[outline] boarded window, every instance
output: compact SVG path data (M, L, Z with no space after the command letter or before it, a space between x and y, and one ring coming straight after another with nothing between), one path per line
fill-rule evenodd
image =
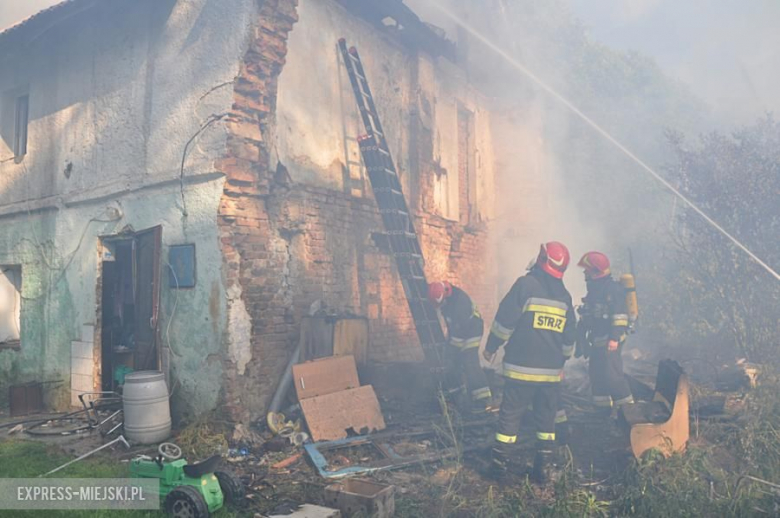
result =
M456 221L458 220L457 171L453 171L452 174L438 163L433 163L434 181L434 202L438 212L442 216L447 219Z
M20 320L21 298L22 275L21 266L0 266L0 348L6 347L17 348L20 344Z
M14 155L17 159L23 157L27 152L27 135L28 125L29 103L29 95L23 95L16 98L13 149Z

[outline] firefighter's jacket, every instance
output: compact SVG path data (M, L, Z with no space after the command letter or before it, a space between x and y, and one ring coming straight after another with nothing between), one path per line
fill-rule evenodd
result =
M526 275L518 279L500 304L492 326L486 349L491 354L506 342L503 370L504 377L527 382L560 382L563 364L573 354L576 335L576 320L571 297L561 279L556 279L535 267Z
M625 338L629 323L628 311L626 301L626 290L620 283L608 276L601 279L592 280L587 282L587 295L583 299L583 306L580 311L582 316L579 326L578 341L584 338L586 342L584 346L602 347L606 345L608 341L613 340L622 343Z
M450 344L462 349L466 349L479 346L482 338L483 330L483 323L479 312L466 292L457 287L453 286L451 295L446 298L440 309L446 323L449 336Z

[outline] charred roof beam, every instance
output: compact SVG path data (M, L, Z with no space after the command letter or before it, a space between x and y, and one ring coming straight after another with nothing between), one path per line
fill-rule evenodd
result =
M444 31L431 26L422 21L413 11L400 0L336 0L351 12L369 22L382 32L396 36L402 44L414 50L422 50L434 56L441 56L455 62L458 56L456 45L444 37Z

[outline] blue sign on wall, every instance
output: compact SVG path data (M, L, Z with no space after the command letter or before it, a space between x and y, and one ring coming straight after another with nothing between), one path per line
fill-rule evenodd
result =
M195 244L175 245L169 248L169 286L173 288L191 288L195 286L196 282L196 267Z

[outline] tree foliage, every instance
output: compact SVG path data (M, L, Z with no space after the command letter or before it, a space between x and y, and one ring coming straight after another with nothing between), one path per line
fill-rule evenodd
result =
M751 360L763 362L776 361L780 311L780 283L717 230L689 208L682 207L676 213L674 233L676 272L670 279L678 288L671 291L677 294L679 307L689 307L686 320L695 324L692 330L714 346L734 347ZM669 140L676 157L676 164L668 168L668 174L676 179L680 190L772 268L780 270L780 127L780 123L768 115L751 126L743 128L730 135L711 133L703 136L699 145L691 146L680 135L670 134ZM685 329L685 322L669 315L679 328Z

